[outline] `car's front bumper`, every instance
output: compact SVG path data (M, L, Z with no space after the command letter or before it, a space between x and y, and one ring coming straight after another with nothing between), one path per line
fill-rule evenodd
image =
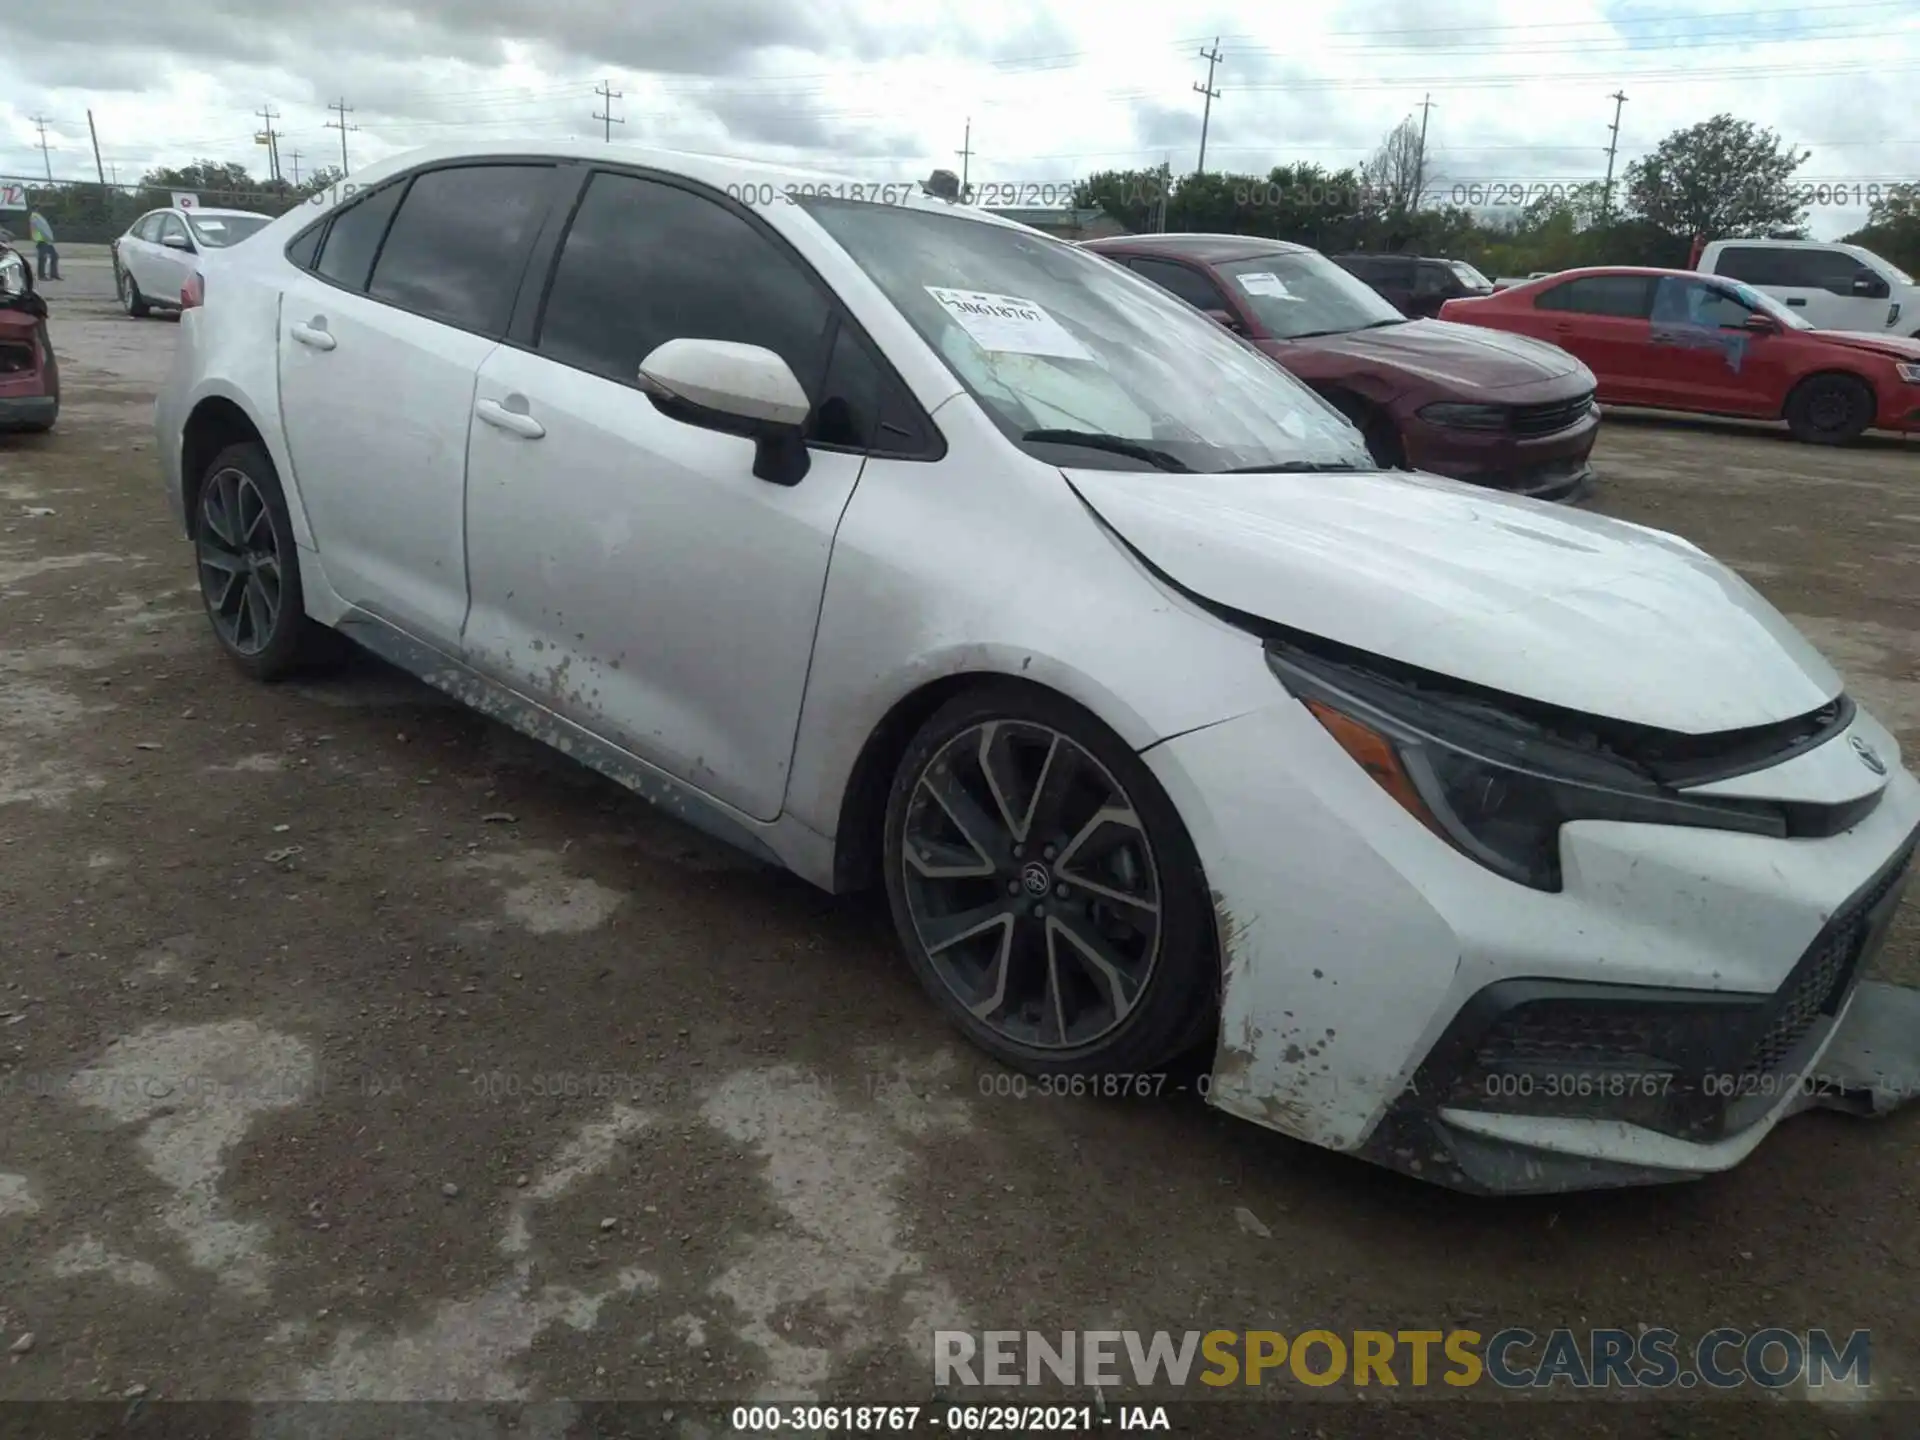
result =
M1499 490L1545 499L1573 499L1591 486L1593 476L1588 460L1597 438L1600 414L1596 405L1573 425L1543 435L1531 436L1499 431L1479 431L1434 424L1421 416L1417 407L1395 417L1408 463L1416 469Z
M1438 841L1375 784L1296 702L1284 697L1262 710L1164 742L1145 755L1188 823L1213 890L1224 966L1220 1041L1208 1097L1214 1105L1277 1130L1456 1187L1484 1191L1559 1190L1691 1178L1737 1165L1781 1118L1807 1102L1801 1072L1814 1071L1850 1010L1866 951L1879 937L1861 929L1798 1029L1773 1033L1765 1067L1747 1067L1778 1008L1807 1000L1806 974L1830 931L1871 899L1883 935L1895 870L1920 827L1920 785L1896 763L1877 807L1846 833L1811 841L1605 821L1570 824L1561 833L1565 889L1549 894L1509 882ZM1555 996L1725 1004L1728 1016L1689 1079L1667 1079L1658 1101L1568 1105L1502 1104L1499 1088L1462 1093L1482 1044L1519 1000ZM1750 793L1837 783L1871 789L1849 746L1854 734L1889 758L1898 746L1870 716L1857 714L1850 732L1739 786Z

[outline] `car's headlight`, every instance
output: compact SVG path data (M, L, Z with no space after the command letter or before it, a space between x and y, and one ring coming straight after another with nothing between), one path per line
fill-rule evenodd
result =
M1561 889L1559 828L1572 820L1604 820L1712 828L1779 837L1790 834L1786 812L1764 802L1693 797L1660 784L1592 739L1584 744L1489 700L1435 691L1312 655L1284 642L1269 641L1266 654L1273 672L1384 791L1443 840L1480 863L1518 883L1549 891Z
M7 251L0 254L0 296L18 296L26 293L29 288L28 274L24 260L15 252Z
M1909 383L1920 384L1920 362L1900 362L1896 366L1897 371L1902 379Z
M1508 412L1504 406L1461 403L1442 402L1427 405L1418 412L1422 418L1434 424L1451 428L1478 430L1503 430L1507 428Z

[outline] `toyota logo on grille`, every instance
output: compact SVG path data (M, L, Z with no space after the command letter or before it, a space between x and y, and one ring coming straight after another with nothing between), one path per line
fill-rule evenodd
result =
M1039 896L1046 894L1051 884L1049 872L1045 866L1037 862L1030 862L1023 868L1021 878L1025 889L1030 895Z
M1851 737L1851 746L1858 757L1867 768L1877 775L1887 774L1885 764L1870 743L1858 735Z

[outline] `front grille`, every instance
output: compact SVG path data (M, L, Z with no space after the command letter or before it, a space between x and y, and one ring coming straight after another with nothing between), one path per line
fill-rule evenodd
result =
M1586 417L1593 404L1594 392L1588 391L1570 400L1513 407L1509 421L1514 434L1526 436L1544 436L1571 427Z
M1802 960L1781 991L1782 998L1742 1068L1743 1075L1762 1075L1776 1072L1797 1049L1819 1019L1837 1014L1851 987L1870 932L1874 910L1899 883L1912 852L1832 920L1815 947Z

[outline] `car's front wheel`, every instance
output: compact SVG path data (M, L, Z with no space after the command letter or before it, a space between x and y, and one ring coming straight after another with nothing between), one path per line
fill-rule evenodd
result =
M1789 396L1784 415L1793 436L1802 442L1833 445L1850 443L1868 429L1876 415L1876 400L1873 390L1860 378L1843 374L1816 374L1801 382Z
M260 444L251 441L231 445L218 454L204 472L193 514L193 536L201 593L216 638L228 655L246 672L258 680L275 680L332 658L339 650L338 636L307 617L289 513L273 462Z
M1019 684L994 684L954 699L928 719L899 765L885 820L885 876L895 925L914 971L944 1011L978 1046L1013 1068L1037 1074L1140 1074L1179 1058L1207 1036L1217 1007L1219 964L1206 884L1190 840L1164 791L1138 756L1096 718L1055 694Z

